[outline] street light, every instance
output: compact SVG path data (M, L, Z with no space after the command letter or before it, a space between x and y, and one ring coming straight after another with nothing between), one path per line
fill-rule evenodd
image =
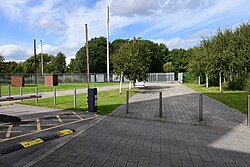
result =
M43 57L43 45L42 40L40 40L41 46L41 67L42 79L42 83L44 83L44 76L43 78L44 74L43 72L44 70Z

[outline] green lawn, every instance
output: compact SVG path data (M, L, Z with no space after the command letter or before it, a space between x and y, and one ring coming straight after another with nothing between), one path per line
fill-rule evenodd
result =
M45 87L44 84L27 84L21 89L23 90L23 94L34 94L35 92L35 88L38 87L38 91L41 92L48 92L53 91L53 87ZM87 83L68 83L64 84L60 84L57 86L53 86L58 90L70 90L76 88L76 89L87 88ZM119 83L117 82L115 83L90 83L90 86L93 87L101 87L105 86L118 85ZM1 95L3 96L7 96L8 94L8 85L2 85L1 88ZM19 95L20 93L20 88L18 87L11 87L11 95Z
M54 106L54 102L53 98L49 98L39 99L39 101L37 105L35 101L36 100L27 100L23 102L20 102L20 104L24 104L36 106L40 106L52 108L68 109L82 111L87 111L87 94L81 94L77 95L77 104L76 108L73 108L74 103L73 102L73 95L67 96L58 96L56 100L58 105ZM126 92L125 94L126 89L123 89L123 93L119 95L119 91L117 90L106 91L98 92L98 114L102 114L101 115L110 113L116 108L122 104L126 101ZM132 96L140 90L138 89L133 89L130 93L130 97Z
M206 95L223 103L244 113L247 113L247 101L248 93L244 91L236 91L224 90L221 94L219 91L218 87L212 87L206 88L205 85L189 84L184 84L184 85L193 89Z

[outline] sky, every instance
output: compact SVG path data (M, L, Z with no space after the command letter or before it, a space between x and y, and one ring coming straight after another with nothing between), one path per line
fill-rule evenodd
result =
M55 56L58 52L64 53L67 58L67 63L69 63L71 58L75 58L75 54L81 47L85 45L85 32L84 25L88 24L89 39L102 36L106 37L106 14L107 6L110 6L110 33L109 38L110 42L118 38L129 39L140 36L144 39L166 44L169 49L180 48L188 49L198 44L202 37L208 37L216 33L217 29L233 28L243 23L249 22L250 14L250 0L7 0L0 0L0 53L5 59L5 61L24 61L33 55L33 40L36 39L37 45L37 53L41 52L41 39L43 46L43 53L48 53Z

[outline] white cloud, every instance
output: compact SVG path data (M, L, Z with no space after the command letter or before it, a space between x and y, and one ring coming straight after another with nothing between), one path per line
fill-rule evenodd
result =
M7 44L9 45L4 45L0 46L0 54L4 57L6 61L15 61L15 60L19 61L23 61L32 55L32 54L31 50L23 47L11 44Z
M198 40L196 39L182 39L178 37L175 37L167 40L165 39L161 39L151 40L153 41L160 44L161 43L166 44L169 49L178 48L184 47L186 45L190 45L198 42Z
M110 5L110 10L111 14L110 21L110 35L114 38L130 38L137 35L141 35L146 39L162 39L154 41L161 41L166 44L171 48L178 47L195 43L201 35L209 34L209 31L214 30L230 21L229 25L237 24L237 21L233 22L243 13L247 16L250 16L249 4L248 0L183 0L122 0L105 0L91 1L92 6L88 8L84 1L50 0L45 0L41 1L37 4L30 5L31 0L14 0L8 1L0 0L0 11L4 12L6 16L13 18L11 19L21 20L25 25L27 22L27 29L35 36L40 33L51 40L44 46L44 51L54 55L61 50L67 57L71 58L80 47L84 46L85 40L85 35L84 24L87 23L89 30L89 39L100 36L106 36L106 5ZM30 49L25 48L26 52ZM45 41L47 39L41 38Z

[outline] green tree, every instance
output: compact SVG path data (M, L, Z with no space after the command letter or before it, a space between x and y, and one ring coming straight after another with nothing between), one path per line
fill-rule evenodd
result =
M107 46L106 39L105 37L97 37L99 38L94 38L89 41L89 48L88 46L89 52L89 64L90 72L93 73L106 73L107 71L107 67L106 63L107 55L106 50ZM86 73L86 47L84 46L77 51L75 59L70 59L72 60L69 65L68 67L68 71L72 71L80 73Z
M169 72L173 72L174 71L174 67L172 63L173 62L168 62L163 65L164 72L169 73Z
M148 46L146 45L145 44L143 40L138 40L134 39L123 44L121 46L112 56L111 62L112 61L115 73L119 75L123 75L134 82L137 80L142 81L147 79L147 74L149 70L151 61L150 56L151 55Z
M186 50L184 49L174 49L169 52L169 55L165 56L165 62L172 62L175 71L173 72L177 73L182 72L186 72L188 68L188 59L190 59L186 56L189 54L186 54Z
M66 56L62 53L60 52L59 51L55 57L52 57L51 63L49 64L47 68L49 69L45 70L49 73L65 73L66 71Z
M5 60L3 56L1 54L0 57L0 73L3 73L4 67L3 68L4 60Z

